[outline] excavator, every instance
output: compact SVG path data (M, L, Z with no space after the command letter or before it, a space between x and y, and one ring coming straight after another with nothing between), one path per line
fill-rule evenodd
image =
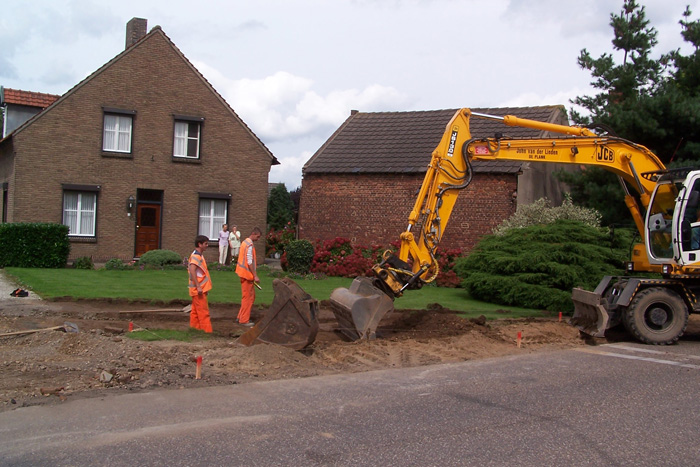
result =
M622 323L634 338L646 344L665 345L675 343L686 329L689 313L700 312L700 176L700 172L687 169L668 170L658 157L644 146L599 130L524 119L512 115L500 116L477 113L465 108L456 112L448 124L439 144L433 152L425 177L408 220L408 227L400 235L400 246L397 254L388 250L373 268L371 277L356 277L349 288L335 288L329 299L341 332L353 340L376 338L377 325L385 315L393 310L393 301L409 290L418 289L437 278L439 269L436 253L460 191L472 183L472 161L507 160L598 166L617 175L624 192L625 201L641 238L632 248L630 261L625 264L625 276L605 276L593 292L574 287L572 294L575 312L569 322L583 333L596 337L604 337L607 330ZM509 138L499 134L485 138L471 138L470 118L498 120L507 126L537 129L555 136L539 138Z

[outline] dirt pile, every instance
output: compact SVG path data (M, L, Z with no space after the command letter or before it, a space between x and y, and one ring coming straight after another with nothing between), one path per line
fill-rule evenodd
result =
M385 317L378 328L378 339L367 342L347 342L335 331L336 321L327 305L321 302L320 331L313 345L300 352L273 345L239 346L235 340L246 330L233 322L238 310L237 306L212 305L213 336L188 343L169 341L145 342L131 339L125 334L131 321L137 329L187 329L189 316L179 310L180 305L156 307L152 305L102 302L48 302L29 300L24 302L0 302L0 333L58 326L67 321L77 324L80 333L67 333L57 330L0 338L0 410L38 404L57 403L62 400L163 387L180 388L235 384L253 381L292 378L444 363L584 345L577 330L555 319L500 320L495 322L464 319L438 305L426 310L396 311ZM202 379L195 379L195 356L203 356ZM519 330L522 334L521 347L515 345ZM265 310L254 310L253 319ZM140 311L144 309L169 311Z

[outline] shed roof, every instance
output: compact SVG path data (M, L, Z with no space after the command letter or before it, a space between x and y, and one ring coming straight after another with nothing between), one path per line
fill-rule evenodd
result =
M435 149L439 143L449 121L459 109L445 109L430 111L387 112L354 112L303 167L303 174L345 173L424 173ZM514 115L523 118L553 123L568 123L563 106L538 106L515 108L473 108L471 111L499 116ZM515 138L544 137L543 131L517 127L508 127L499 121L471 118L470 130L473 137L490 137L499 132ZM517 173L521 171L522 161L474 161L473 166L474 172L491 173Z
M47 107L57 100L61 96L51 94L5 88L2 88L2 92L0 94L0 104L11 104L35 107L43 109Z

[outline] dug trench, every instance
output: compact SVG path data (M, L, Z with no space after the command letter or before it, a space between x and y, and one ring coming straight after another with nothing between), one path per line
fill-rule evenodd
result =
M48 330L0 338L0 411L40 404L56 404L68 400L129 392L239 384L256 381L284 379L436 364L577 347L587 344L576 329L555 317L487 321L463 318L453 311L434 305L422 310L397 310L386 316L377 328L379 338L371 341L349 342L336 330L337 324L328 303L321 301L319 315L320 329L314 344L300 352L276 345L264 344L247 347L238 344L237 339L246 329L234 323L238 310L238 305L211 304L211 314L214 331L212 335L187 342L167 340L147 342L128 337L129 323L148 332L161 329L187 330L189 326L189 314L179 311L186 303L153 304L115 301L48 301L16 299L0 302L0 333L40 329ZM692 318L684 339L700 339L700 319ZM56 328L67 322L76 324L80 332L74 334ZM201 379L196 379L196 356L202 356ZM265 308L255 308L252 317L258 320ZM630 339L624 335L606 339Z

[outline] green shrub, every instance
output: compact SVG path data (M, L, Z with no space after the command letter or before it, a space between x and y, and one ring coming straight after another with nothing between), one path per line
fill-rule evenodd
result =
M579 206L575 206L571 200L570 196L567 196L561 206L553 207L550 201L546 198L542 198L530 204L518 207L516 213L504 221L493 230L494 234L499 235L504 235L509 229L551 224L560 219L579 221L591 227L600 227L601 223L601 216L596 210Z
M5 223L0 225L0 267L53 268L65 268L70 251L70 243L68 239L68 226L54 223Z
M148 266L161 268L168 265L182 265L182 259L179 254L170 250L151 250L142 255L139 260L139 266Z
M105 269L110 270L121 270L130 269L130 266L124 263L121 259L117 258L112 258L105 263Z
M613 236L608 229L595 228L577 221L559 220L552 224L511 229L500 235L491 235L483 238L468 256L457 260L455 270L462 281L462 285L474 299L505 305L568 312L572 312L571 289L578 286L592 291L605 275L624 275L624 261L628 260L634 232L617 228Z
M285 253L286 257L287 268L288 272L304 275L309 273L314 254L314 249L312 244L307 240L293 240L287 245Z
M78 258L74 261L73 266L76 269L85 269L90 270L94 269L94 265L92 260L91 258L87 256L83 256Z

